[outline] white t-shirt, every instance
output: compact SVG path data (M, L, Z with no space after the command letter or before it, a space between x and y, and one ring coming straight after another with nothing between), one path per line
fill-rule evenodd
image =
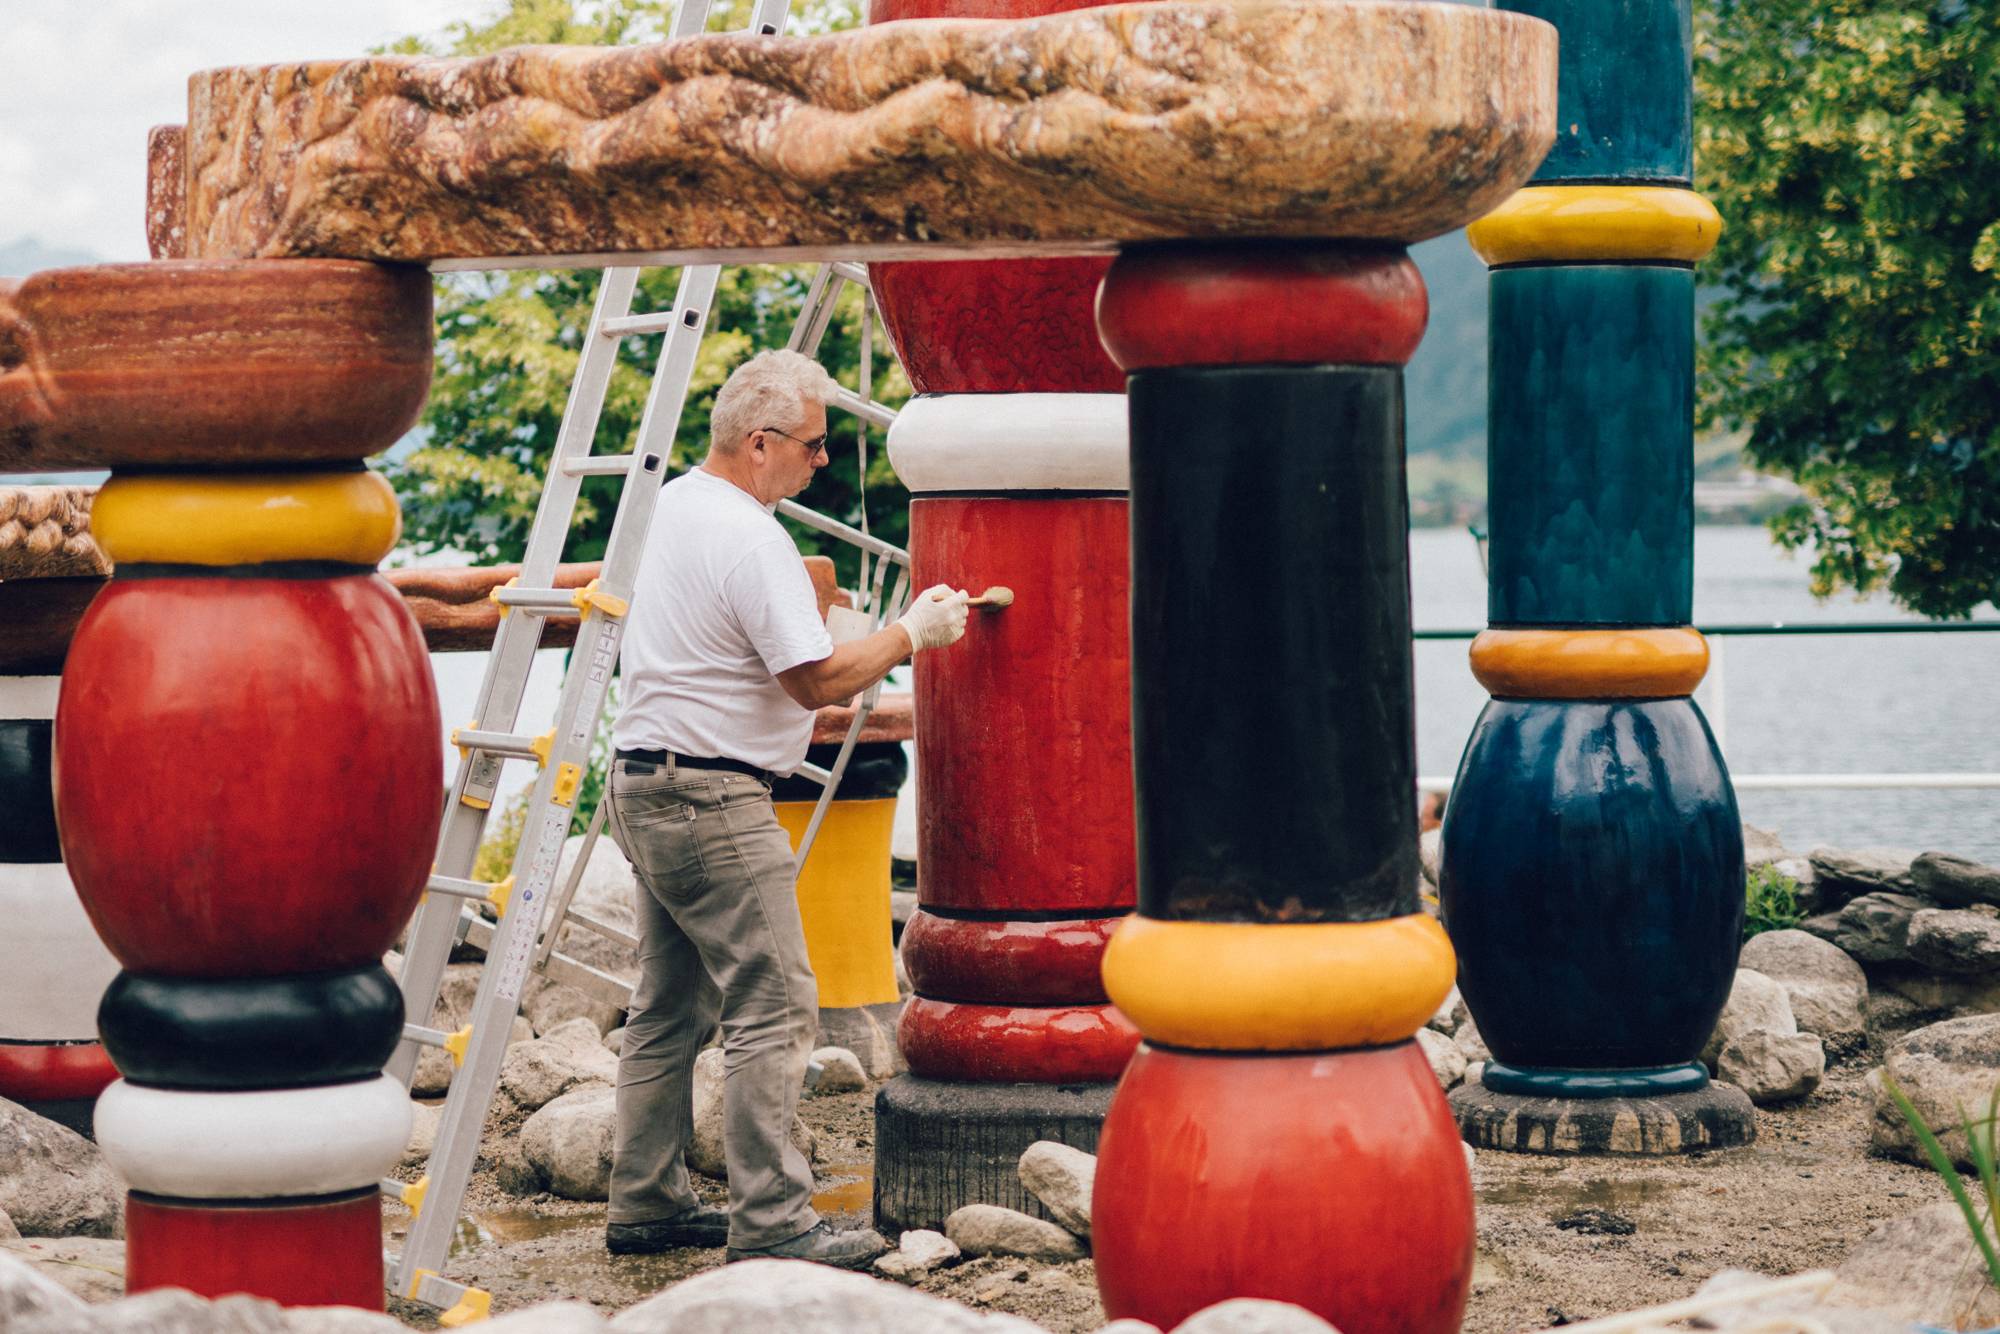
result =
M667 749L686 756L731 758L788 775L804 761L815 715L792 700L774 677L795 666L827 657L834 649L799 551L772 511L734 483L698 467L664 485L646 541L621 651L624 701L612 734L619 749Z

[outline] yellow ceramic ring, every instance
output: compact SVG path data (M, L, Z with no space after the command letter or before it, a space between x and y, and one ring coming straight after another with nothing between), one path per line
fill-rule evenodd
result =
M1689 696L1704 677L1710 655L1704 636L1690 627L1648 629L1560 630L1489 629L1477 636L1470 649L1471 669L1481 685L1496 697L1535 699L1606 699L1669 698Z
M1489 266L1542 261L1651 261L1696 262L1711 252L1719 237L1722 220L1712 204L1700 195L1685 189L1649 186L1581 185L1530 187L1518 191L1493 212L1469 226L1467 236L1473 248Z
M114 476L96 494L91 511L92 533L114 562L195 564L220 566L302 561L374 566L393 548L401 532L400 509L390 485L379 475L365 471Z
M1436 921L1422 913L1370 922L1277 924L1159 920L1137 915L1126 918L1110 940L1101 967L1110 1000L1150 1039L1165 1044L1212 1050L1322 1050L1386 1044L1409 1038L1429 1020L1454 983L1456 965L1449 939Z

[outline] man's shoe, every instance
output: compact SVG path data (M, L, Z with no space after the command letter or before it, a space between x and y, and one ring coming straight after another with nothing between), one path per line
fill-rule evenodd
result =
M768 1247L749 1249L730 1247L725 1258L727 1262L766 1258L797 1259L849 1270L865 1269L888 1249L888 1244L881 1235L871 1229L863 1228L836 1232L823 1221L805 1232L788 1240Z
M727 1239L728 1215L725 1209L709 1205L697 1205L693 1209L669 1219L637 1223L607 1223L606 1249L613 1254L648 1254L683 1248L711 1248L724 1245Z

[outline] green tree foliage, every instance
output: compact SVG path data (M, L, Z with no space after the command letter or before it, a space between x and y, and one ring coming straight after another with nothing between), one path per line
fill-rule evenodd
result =
M499 270L438 278L436 368L418 447L388 466L402 503L408 539L418 551L455 550L482 564L520 559L585 336L600 276L593 270ZM760 349L784 346L813 274L812 266L725 267L671 451L670 468L677 473L704 455L713 396L732 369ZM488 22L455 24L436 40L406 39L392 49L405 53L467 55L528 43L613 44L660 40L673 8L662 0L614 0L588 7L557 0L513 0L503 12ZM888 465L882 433L836 410L830 415L832 460L800 501L845 522L860 523L860 441L866 439L869 530L900 545L906 537L908 497ZM663 339L659 335L625 338L607 393L595 448L606 454L632 449ZM615 478L585 478L565 560L593 560L604 552L620 481ZM819 351L820 361L848 388L859 388L864 298L849 286ZM877 323L872 332L873 397L896 406L910 390ZM810 32L853 26L857 15L841 0L796 6L790 32ZM647 270L632 304L634 312L671 309L678 270ZM852 548L795 526L802 550L833 555L848 579L857 567ZM748 10L744 0L718 0L709 18L712 29L741 28Z
M2000 306L2000 0L1706 0L1696 8L1697 182L1725 219L1720 246L1701 274L1720 290L1704 321L1705 361L1700 382L1704 425L1748 429L1747 452L1759 464L1797 479L1808 498L1773 521L1782 544L1815 547L1815 591L1888 589L1898 601L1930 616L1964 615L2000 590L2000 360L1994 356Z

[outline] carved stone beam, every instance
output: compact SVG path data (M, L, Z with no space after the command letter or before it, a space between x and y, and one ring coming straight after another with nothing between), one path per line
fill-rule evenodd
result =
M174 219L183 219L188 258L337 257L486 269L513 263L702 262L1086 253L1142 240L1334 236L1410 243L1461 226L1496 206L1545 154L1554 129L1553 36L1546 24L1469 5L1283 2L1126 4L1019 21L917 20L800 39L715 34L641 47L523 47L474 58L381 57L212 70L193 76L182 168L169 142L155 142L149 210L160 252L172 255ZM174 171L185 171L185 207L172 206Z

